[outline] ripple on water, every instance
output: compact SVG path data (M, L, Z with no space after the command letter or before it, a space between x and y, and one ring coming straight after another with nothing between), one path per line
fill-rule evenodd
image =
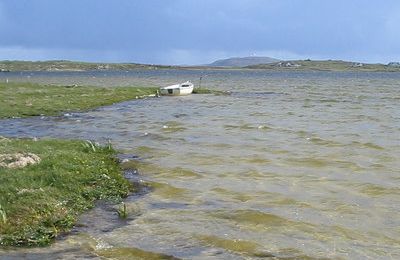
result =
M224 210L217 210L211 213L212 216L220 218L225 219L239 223L245 223L250 224L254 226L261 226L265 229L272 227L277 228L278 226L293 225L295 222L280 216L274 214L262 212L257 210L245 209L240 210L230 210L232 211Z
M161 178L169 180L173 179L188 180L200 179L204 177L201 173L186 168L180 167L176 167L172 168L162 167L152 162L151 163L146 160L146 161L138 159L133 159L135 160L130 160L121 164L123 169L139 169L143 172L146 172L146 176L157 176L160 180Z
M351 145L357 146L363 148L367 148L379 150L384 150L385 148L377 144L369 142L363 143L364 142L353 141Z
M245 124L237 125L227 124L223 127L227 130L243 130L241 131L248 130L270 130L274 128L265 124L260 124L256 125L250 124Z
M163 124L162 129L164 133L171 133L180 132L186 130L186 128L182 122L174 121L168 121Z
M190 190L184 188L180 188L167 183L157 182L148 182L148 183L153 189L153 195L159 196L165 199L186 200L187 200L193 196L193 193L190 192Z
M329 140L318 137L309 137L305 140L307 140L312 143L316 145L320 145L326 147L342 147L345 145L341 143L333 140Z
M316 157L312 157L290 158L286 158L286 162L291 165L295 166L299 166L311 168L323 168L327 167L338 168L347 169L352 171L355 172L363 170L364 168L360 166L356 163L351 161L345 160L339 159L341 158L327 157L320 157L314 156Z
M242 160L248 163L256 165L259 164L263 165L268 164L272 162L272 160L264 157L260 155L256 154L255 154L246 158L242 158Z
M400 194L400 188L398 187L386 187L374 184L365 184L361 186L360 192L371 197L390 196L399 196Z
M283 92L264 91L259 91L257 92L232 92L231 95L233 97L246 98L250 98L254 100L259 99L270 99L277 96L282 95L290 95L290 94Z
M241 192L237 192L219 187L211 189L211 191L217 193L219 196L228 197L228 196L235 200L243 202L245 202L253 199L253 196L250 194L243 193Z
M198 179L203 178L203 175L194 171L180 167L175 167L177 168L168 169L164 169L163 174L164 175L169 178L186 179Z
M200 235L198 234L194 236L202 243L208 246L221 248L229 251L255 257L274 257L274 255L268 252L264 249L258 244L254 242L248 241L241 239L231 239L225 236L224 238L212 235Z
M159 253L147 251L132 247L126 248L114 247L109 249L98 250L97 249L96 254L102 257L113 259L124 260L133 259L154 260L169 259L173 260L174 259L178 260L180 259L170 255Z

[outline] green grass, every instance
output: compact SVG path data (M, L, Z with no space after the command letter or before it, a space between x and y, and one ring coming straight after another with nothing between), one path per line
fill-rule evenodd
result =
M77 111L82 111L98 107L128 100L147 95L156 93L157 88L137 87L123 87L107 88L84 86L60 86L42 85L30 83L0 83L0 118L23 117L42 115L56 115L62 112Z
M21 169L14 169L0 168L0 245L15 246L47 245L59 234L69 230L75 222L78 215L85 210L93 207L96 200L103 199L109 199L117 201L128 194L131 188L129 182L121 175L121 170L115 157L115 152L110 146L102 147L81 141L53 140L42 140L36 141L29 139L0 139L0 154L19 152L28 152L37 154L42 159L39 164L31 165Z

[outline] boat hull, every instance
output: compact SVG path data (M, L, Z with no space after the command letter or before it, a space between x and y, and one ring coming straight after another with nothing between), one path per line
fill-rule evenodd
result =
M192 93L194 87L192 83L186 83L179 84L166 87L160 88L160 94L162 95L177 96L188 95Z

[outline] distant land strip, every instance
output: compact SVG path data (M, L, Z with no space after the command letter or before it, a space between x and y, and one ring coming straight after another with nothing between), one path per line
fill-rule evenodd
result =
M400 62L391 62L387 64L376 63L376 64L336 60L301 60L281 61L270 58L270 62L259 64L249 64L249 57L243 58L234 58L235 63L231 61L234 59L227 59L225 63L221 60L207 65L187 66L159 65L132 63L102 63L80 62L63 60L41 61L0 61L0 73L16 71L95 71L118 70L125 70L125 71L141 69L222 69L246 69L250 70L255 69L273 71L354 71L377 72L400 72ZM256 62L262 59L250 59ZM246 64L245 67L241 65Z

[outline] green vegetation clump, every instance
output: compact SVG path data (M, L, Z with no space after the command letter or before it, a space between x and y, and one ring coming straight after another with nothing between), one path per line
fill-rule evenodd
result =
M48 245L58 234L70 230L76 221L78 215L85 210L93 207L96 200L105 199L117 202L127 195L131 189L130 183L123 177L113 149L110 145L103 147L91 142L46 139L37 141L29 139L10 139L2 138L0 142L0 154L23 153L32 153L38 155L41 159L40 163L16 169L0 168L0 245L7 246L21 246Z
M101 106L110 105L115 103L148 96L156 93L157 88L139 87L124 87L106 88L86 86L60 86L44 85L29 83L0 83L0 118L23 117L43 115L56 115L62 112L81 111L95 108Z

